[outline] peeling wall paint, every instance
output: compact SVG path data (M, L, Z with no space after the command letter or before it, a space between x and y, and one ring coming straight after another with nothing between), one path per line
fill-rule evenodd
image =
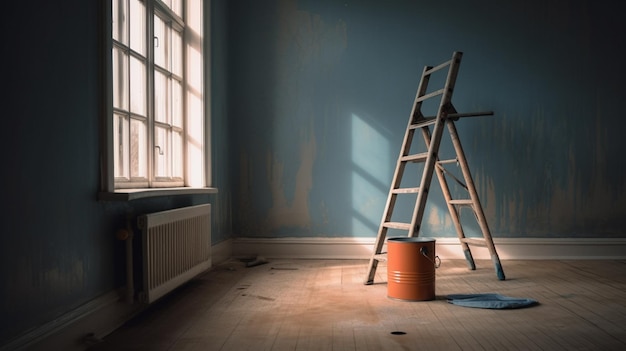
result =
M311 130L311 135L304 139L299 146L299 159L301 162L295 176L295 187L293 199L290 201L286 198L283 179L284 173L284 164L276 160L268 154L267 166L272 198L272 205L269 209L267 217L268 226L272 231L283 226L290 227L311 227L311 221L309 213L308 196L312 186L313 165L315 160L315 140Z
M257 125L243 126L237 144L241 155L238 169L241 195L237 212L241 229L253 235L278 235L275 233L294 231L310 233L313 226L311 208L323 211L324 204L311 204L310 193L313 187L315 166L318 154L318 138L325 139L334 106L326 100L333 87L329 86L335 67L345 49L345 23L338 21L327 23L318 15L298 10L296 1L283 0L274 2L259 10L271 24L265 28L264 39L271 39L261 56L267 58L267 66L260 72L251 67L253 82L242 76L241 82L248 86L250 92L263 91L261 104L267 107ZM248 114L246 106L235 108L235 113ZM256 16L250 19L254 25L263 25ZM334 150L321 150L328 153Z
M458 121L457 125L492 232L497 237L626 237L623 215L626 211L625 162L620 154L625 142L619 132L626 124L619 105L625 93L626 68L608 62L626 61L626 41L612 34L626 30L613 3L606 0L591 3L587 1L503 3L495 0L453 1L444 4L419 1L332 1L280 0L263 2L237 0L233 10L233 64L231 96L242 97L231 105L230 115L247 123L233 144L244 161L238 169L242 199L235 205L234 231L241 236L375 236L422 67L446 61L456 49L465 53L453 101L460 112L494 110L495 116ZM454 236L454 230L435 179L424 219L424 232L434 236ZM379 168L371 171L357 160L368 160ZM353 119L356 115L362 123L356 133ZM367 130L379 132L373 140ZM402 208L399 215L406 215L411 209Z

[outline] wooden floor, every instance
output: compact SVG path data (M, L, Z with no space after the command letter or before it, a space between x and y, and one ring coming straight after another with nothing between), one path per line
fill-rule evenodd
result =
M387 297L386 265L379 265L375 285L363 285L367 264L366 260L271 260L266 264L250 268L238 260L219 265L156 303L151 309L104 339L90 350L316 350L626 350L626 261L502 261L507 280L498 281L490 261L477 261L477 271L468 271L464 261L444 260L436 273L436 300L424 302L398 301ZM499 293L507 296L529 298L539 301L539 305L523 309L499 310L470 308L453 305L447 302L446 295L463 293ZM406 333L402 335L391 334L398 331Z

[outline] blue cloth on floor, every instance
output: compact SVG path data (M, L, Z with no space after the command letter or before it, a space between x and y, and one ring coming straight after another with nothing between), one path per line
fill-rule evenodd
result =
M509 297L498 294L490 293L484 294L458 294L448 295L447 299L449 303L461 306L467 307L491 309L510 309L527 307L532 306L538 303L536 300L525 298L521 298Z

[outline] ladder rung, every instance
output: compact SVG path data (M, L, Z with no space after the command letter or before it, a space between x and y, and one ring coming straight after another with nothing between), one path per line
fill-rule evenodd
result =
M453 60L449 60L436 66L429 69L424 72L424 76L427 75L429 75L451 64Z
M440 95L444 93L445 89L439 89L441 90L437 90L425 95L421 96L416 99L417 102L420 102L436 96Z
M380 261L386 261L388 256L387 253L379 253L381 254L376 254L374 255L374 259Z
M489 116L494 115L494 111L480 111L482 112L461 113L450 113L445 116L446 119L457 119L467 117L472 117ZM436 116L424 116L424 119L429 119L436 118Z
M383 223L383 227L384 227L392 229L398 229L409 230L411 226L411 224L410 223L394 222L385 222Z
M473 203L474 202L470 199L458 199L454 200L450 200L449 203L455 205L472 205Z
M457 163L458 161L458 159L454 158L456 159L440 160L436 163L441 164Z
M419 191L419 187L414 187L410 188L400 188L394 189L393 188L392 193L397 194L403 194L418 193Z
M478 246L482 246L486 247L487 245L486 240L481 238L463 238L459 240L469 245Z
M428 153L426 152L424 153L414 154L401 157L401 161L410 162L423 162L427 159Z
M492 111L480 111L482 112L462 113L452 113L447 115L447 118L453 119L466 117L470 117L489 116L494 114L494 112Z
M413 124L411 124L410 129L416 129L424 127L435 124L436 122L436 118L428 118L430 119L422 120L421 120Z

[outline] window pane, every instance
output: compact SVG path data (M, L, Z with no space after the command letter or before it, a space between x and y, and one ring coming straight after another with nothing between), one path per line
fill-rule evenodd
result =
M182 84L178 81L172 79L172 93L171 91L172 99L172 111L171 122L173 126L182 127L182 120L183 110L182 101L183 97Z
M182 12L182 0L171 0L171 4L170 7L178 16L183 17Z
M183 178L183 138L181 132L173 132L172 137L172 177L179 178Z
M114 177L120 177L127 178L129 177L128 162L129 149L128 126L128 119L124 115L114 114L113 126L114 168Z
M155 120L159 122L167 123L169 115L168 106L169 105L168 100L167 84L168 80L166 76L160 72L155 71L155 83L154 81L155 89L154 95L155 109L154 113L155 115Z
M164 128L160 127L155 127L155 134L155 176L158 177L169 177L169 155L168 155L170 151L168 143L168 130Z
M182 17L182 0L162 0L163 3L179 16Z
M118 48L114 47L113 50L112 66L113 72L113 106L121 109L128 110L128 56L123 51Z
M166 56L167 50L166 25L161 18L156 15L154 17L154 46L155 50L154 55L155 64L163 68L168 69Z
M146 25L145 6L142 0L130 0L130 48L145 56L146 52L146 47L145 43L146 37Z
M131 55L130 60L130 84L131 94L130 103L132 112L145 116L146 114L146 69L144 63Z
M122 43L128 46L128 24L127 20L128 16L128 0L112 0L112 32L113 39Z
M131 178L140 177L144 178L147 177L147 127L145 121L132 119L130 127L130 166Z
M172 29L172 66L171 71L175 74L182 77L183 70L182 67L183 48L182 41L182 33Z

